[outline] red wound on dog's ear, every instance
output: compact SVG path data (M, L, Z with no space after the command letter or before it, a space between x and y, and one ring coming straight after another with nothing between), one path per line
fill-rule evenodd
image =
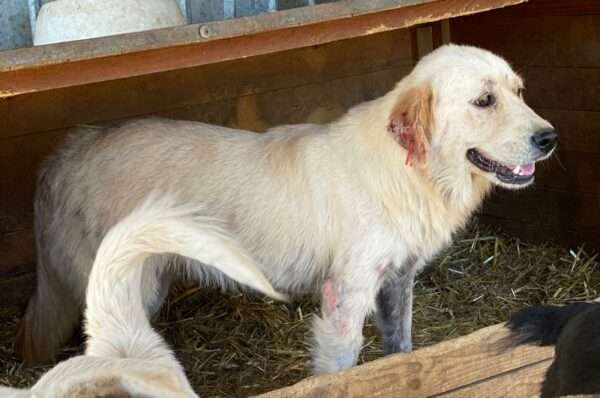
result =
M424 88L416 88L404 91L391 113L388 129L395 141L407 151L406 165L413 165L413 158L422 163L426 161L426 153L430 138L432 121L431 111L432 93L430 87Z

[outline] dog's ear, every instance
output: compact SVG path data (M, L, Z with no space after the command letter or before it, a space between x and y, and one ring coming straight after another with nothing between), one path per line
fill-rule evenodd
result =
M404 90L398 99L389 116L388 130L396 142L401 146L407 150L406 165L412 165L414 160L420 163L424 163L426 159L426 155L431 137L432 123L433 123L432 110L433 94L430 86L422 86Z

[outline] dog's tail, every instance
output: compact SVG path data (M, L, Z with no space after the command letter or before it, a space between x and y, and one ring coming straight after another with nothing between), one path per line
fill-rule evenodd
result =
M141 282L142 278L142 265L149 256L160 253L169 253L181 255L217 269L236 281L262 292L276 299L285 300L285 296L276 292L247 252L220 226L217 219L200 215L201 209L188 206L176 205L172 198L153 196L111 229L105 237L98 250L88 284L85 332L89 337L86 353L92 355L162 360L172 360L172 355L159 335L151 328L142 304Z
M0 397L5 398L32 398L32 396L30 390L22 389L11 388L9 387L0 386Z
M513 314L506 325L510 329L512 341L517 344L528 344L551 345L556 344L563 328L572 318L593 306L600 306L599 302L579 302L561 306L546 305L527 307Z

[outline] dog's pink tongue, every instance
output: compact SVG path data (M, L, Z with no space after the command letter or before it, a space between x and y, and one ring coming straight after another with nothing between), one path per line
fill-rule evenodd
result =
M535 173L535 164L533 163L529 163L531 164L527 164L516 166L512 171L513 173L518 175L529 176Z

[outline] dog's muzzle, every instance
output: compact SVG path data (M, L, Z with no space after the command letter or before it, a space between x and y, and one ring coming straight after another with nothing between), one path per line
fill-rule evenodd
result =
M476 149L472 148L467 151L467 157L470 162L482 171L495 174L498 179L504 183L514 185L521 185L529 183L533 180L535 171L535 163L530 163L514 166L509 166L489 158Z
M558 135L554 129L550 128L541 130L532 135L530 140L533 147L540 151L543 155L550 153L556 147L558 140Z

